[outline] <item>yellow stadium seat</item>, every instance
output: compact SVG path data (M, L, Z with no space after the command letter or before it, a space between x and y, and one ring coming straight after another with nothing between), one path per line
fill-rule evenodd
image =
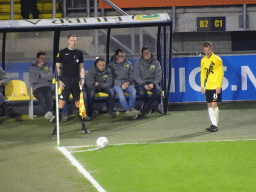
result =
M10 101L29 101L30 99L30 97L27 90L27 86L26 86L25 82L24 82L20 80L12 80L11 82L10 80L6 87L6 98Z
M26 82L24 82L20 80L12 80L11 82L10 80L6 86L6 99L11 102L14 101L29 101L29 109L28 113L30 118L33 119L34 114L32 113L34 112L33 107L33 99L28 93L27 87L25 83Z

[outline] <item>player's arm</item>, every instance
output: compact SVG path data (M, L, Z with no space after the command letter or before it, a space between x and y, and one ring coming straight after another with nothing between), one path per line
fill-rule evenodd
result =
M81 85L84 86L85 78L85 72L84 68L83 63L80 63L79 67L80 69L80 73Z
M57 72L58 72L58 76L60 76L60 69L61 63L56 62Z
M220 58L216 63L217 68L216 72L217 71L216 75L217 75L216 81L217 85L216 92L217 94L221 93L222 82L224 74L223 65L222 61Z
M205 88L204 85L206 76L206 72L204 68L202 60L201 61L201 72L200 76L201 86L201 91L204 95L205 92Z
M56 63L57 71L59 78L60 76L61 72L60 71L61 63L57 62ZM63 90L65 86L65 84L59 79L59 84L61 88L61 90Z

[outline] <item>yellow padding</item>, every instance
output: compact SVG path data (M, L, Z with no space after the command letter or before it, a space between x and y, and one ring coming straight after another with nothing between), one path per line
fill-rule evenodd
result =
M44 13L42 12L52 11L52 3L46 3L44 4L38 4L37 3L39 12ZM56 10L59 10L59 2L56 2Z
M52 19L52 14L39 14L39 19ZM10 14L9 13L5 15L0 15L0 20L10 20L11 18ZM14 17L15 20L21 20L23 19L21 15L19 14L20 15L15 14ZM56 13L56 18L62 18L62 13ZM29 19L33 19L32 13L31 15L30 13Z
M52 17L52 14L39 14L39 19L52 19L53 15ZM56 18L62 18L62 13L56 13ZM30 16L32 20L32 15L30 15Z
M11 82L10 80L6 86L6 98L10 101L25 101L30 100L30 97L27 90L27 86L26 86L25 82L24 82L20 80L12 80Z
M95 93L95 97L108 97L109 95L107 93L99 92L97 93ZM125 96L129 96L129 94L125 92ZM117 93L116 96L118 96Z
M95 93L95 97L108 97L109 95L105 93L101 92L97 92L99 93Z
M52 11L52 3L39 3L37 4L38 10L41 13ZM2 13L7 12L5 13L10 13L10 4L11 3L7 4L0 5L0 12ZM21 5L19 4L14 4L14 12L16 13L20 13L21 11ZM58 11L60 7L59 4L59 2L56 2L56 10Z
M9 5L7 4L3 4L5 5L0 5L0 10L3 14L3 12L7 12L10 13L10 3ZM20 4L14 4L14 12L21 12L21 8Z
M6 99L7 97L8 101L29 101L30 100L30 96L7 96Z

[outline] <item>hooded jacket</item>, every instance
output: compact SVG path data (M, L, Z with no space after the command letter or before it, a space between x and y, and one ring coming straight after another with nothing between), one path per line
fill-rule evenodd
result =
M100 71L97 67L95 62L94 64L89 70L86 76L86 81L88 89L89 88L94 88L99 90L100 91L101 91L108 87L112 87L113 85L113 77L112 70L106 65L105 69L102 71ZM95 82L97 82L100 84L97 86L95 86Z
M9 83L9 78L8 78L6 73L0 66L0 81L2 82L3 86L1 86L0 87L0 92L3 92L3 87L4 86L7 85L8 81Z
M134 79L136 83L140 85L144 85L152 83L153 84L157 84L161 82L162 78L162 71L160 63L155 58L154 60L153 53L151 57L149 60L145 60L142 56L135 64L134 69Z
M46 63L42 66L38 66L37 64L32 64L32 65L29 69L29 74L30 82L32 86L33 91L41 87L52 87L52 81L53 77L54 77L52 68L50 67L48 63Z
M132 66L131 62L125 59L124 62L120 63L119 64L116 60L116 56L114 54L111 58L109 65L112 69L114 78L114 85L121 87L123 83L128 82L131 84L129 85L133 84L134 80L133 70L133 66Z

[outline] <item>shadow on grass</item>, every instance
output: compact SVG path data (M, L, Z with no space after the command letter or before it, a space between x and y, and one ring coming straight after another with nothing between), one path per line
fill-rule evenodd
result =
M89 136L95 136L108 132L113 132L125 130L127 128L139 126L144 123L150 120L151 121L160 117L162 117L162 115L155 113L151 114L149 117L145 117L137 119L132 119L131 117L127 117L124 113L120 113L116 118L109 118L108 114L106 113L102 113L104 114L99 114L92 120L94 121L86 121L86 126L91 133ZM70 127L63 130L62 128L61 133L66 133L64 134L63 134L62 138L74 138L81 137L81 125L78 119L78 118L71 121L74 123L68 122L66 122L61 125L66 125L66 127ZM87 135L88 137L88 134L84 134L85 136Z
M255 109L256 107L256 101L252 101L254 100L250 101L226 101L219 103L218 102L218 107L223 110L242 109ZM207 108L207 103L205 102L199 102L195 103L174 103L169 105L168 108L169 111L191 111L206 110Z
M186 141L186 139L194 138L209 134L213 134L211 132L207 131L203 131L199 132L188 134L183 135L175 137L166 137L159 140L149 141L149 143L152 142L157 142L155 143L162 142L173 142L182 141Z

